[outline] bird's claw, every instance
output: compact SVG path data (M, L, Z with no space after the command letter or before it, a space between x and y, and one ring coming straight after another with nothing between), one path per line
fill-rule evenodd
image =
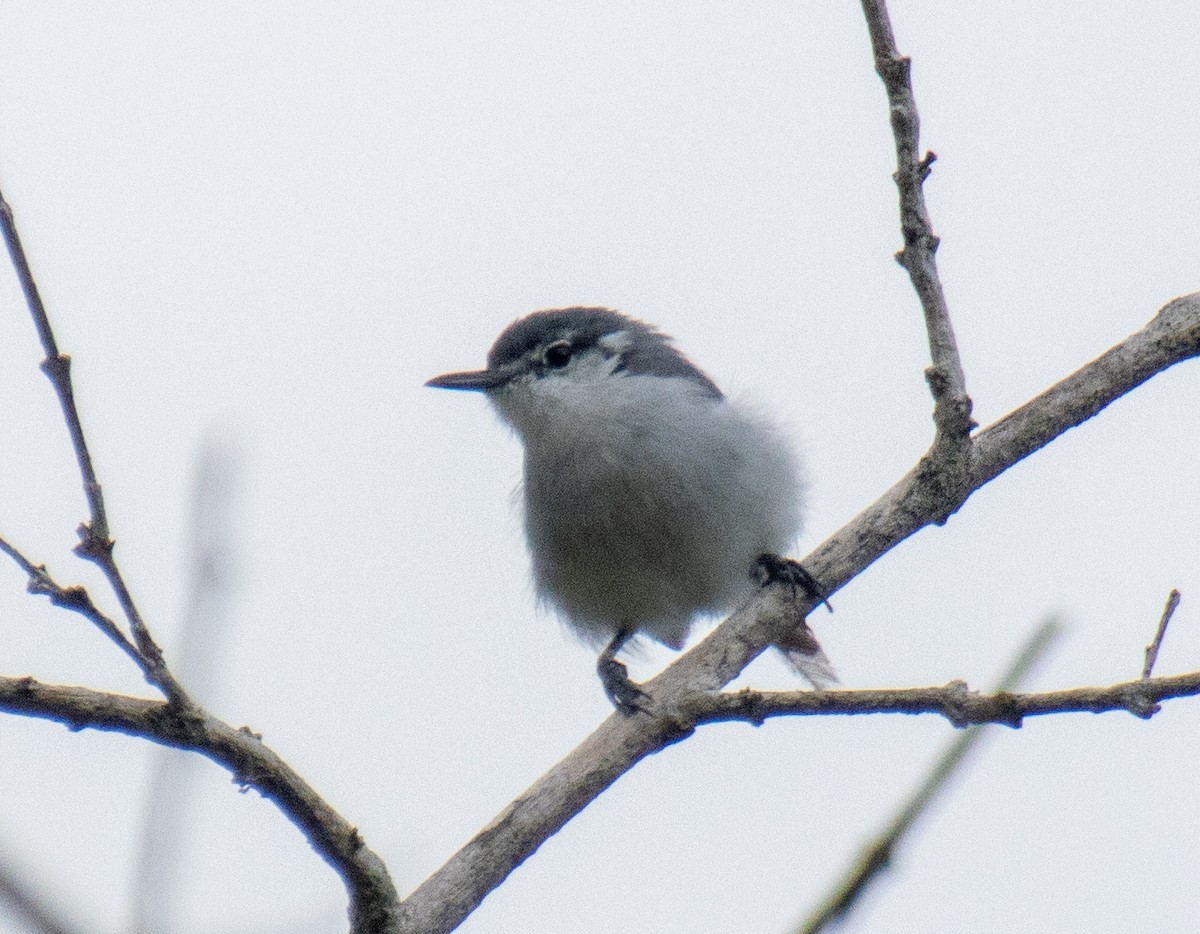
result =
M829 611L833 609L824 590L812 574L797 561L774 554L764 553L757 558L751 572L752 576L764 587L774 583L782 583L790 586L794 589L800 588L826 606Z
M607 696L619 712L628 715L647 709L641 703L649 697L629 678L625 664L608 655L603 655L597 663L597 672Z

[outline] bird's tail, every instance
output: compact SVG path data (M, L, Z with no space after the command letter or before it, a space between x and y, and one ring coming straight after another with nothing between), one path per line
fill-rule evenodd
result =
M776 642L776 647L784 657L791 667L818 691L832 688L840 682L830 661L806 623L802 621L787 637Z

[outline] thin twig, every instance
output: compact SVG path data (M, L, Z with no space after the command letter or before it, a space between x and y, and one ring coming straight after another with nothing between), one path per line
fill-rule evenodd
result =
M192 702L165 664L161 650L149 632L113 556L115 542L111 539L102 490L96 474L75 400L70 372L71 358L60 351L16 227L12 209L0 191L0 227L45 354L41 367L50 380L58 398L72 443L90 512L90 521L81 524L78 530L80 541L75 550L77 554L93 562L101 569L117 597L138 650L137 661L147 681L159 688L172 702L185 706Z
M1181 594L1177 589L1172 589L1169 595L1152 642L1145 647L1145 659L1142 674L1142 680L1150 678L1169 623L1180 602Z
M22 553L4 538L0 538L0 551L9 556L30 577L26 588L29 593L47 596L52 605L73 611L85 617L140 666L142 662L140 653L119 628L116 623L96 607L86 589L81 586L63 587L52 578L44 565L35 565Z
M0 547L30 576L30 591L47 595L53 603L82 613L134 659L149 682L165 692L166 704L75 688L42 685L32 679L0 678L0 709L57 720L73 728L90 727L122 731L168 745L201 753L231 771L240 783L252 787L277 804L291 822L303 831L316 851L340 874L347 886L354 934L397 934L398 897L383 862L365 844L357 830L340 816L286 763L249 730L232 728L194 705L165 664L161 651L150 634L115 562L102 493L85 440L72 389L69 358L59 350L18 235L10 206L0 193L0 225L47 357L42 366L55 388L71 436L90 509L90 522L82 524L76 553L99 566L115 592L130 626L132 642L96 607L83 587L63 587L6 541Z
M799 929L802 934L816 934L845 917L873 881L889 866L898 846L920 815L926 811L983 736L986 727L973 725L955 738L929 770L925 778L888 825L862 852L858 859L824 902ZM1011 691L1019 686L1035 663L1042 658L1061 632L1062 626L1056 618L1042 623L1029 637L995 688L997 692Z
M104 542L109 542L108 526L102 493L94 469L75 403L70 375L70 357L60 352L16 227L13 210L0 191L0 225L3 229L3 236L45 354L45 359L41 365L56 390L71 437L91 515L91 534Z
M911 83L911 61L899 53L884 0L861 0L871 40L875 68L886 89L898 167L893 177L897 186L904 246L895 257L908 273L924 312L932 363L926 374L935 403L934 418L938 434L934 451L940 458L965 458L971 428L971 404L935 256L939 241L934 232L922 191L936 156L933 152L920 156L920 121Z

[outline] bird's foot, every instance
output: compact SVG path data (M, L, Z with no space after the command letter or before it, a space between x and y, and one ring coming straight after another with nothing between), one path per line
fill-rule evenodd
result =
M607 696L619 712L628 715L647 709L641 703L649 697L628 676L626 665L619 661L606 651L597 662L597 672Z
M776 583L783 583L795 589L802 589L810 596L815 598L832 612L832 608L825 592L813 575L796 560L765 552L757 558L751 570L751 576L763 587Z

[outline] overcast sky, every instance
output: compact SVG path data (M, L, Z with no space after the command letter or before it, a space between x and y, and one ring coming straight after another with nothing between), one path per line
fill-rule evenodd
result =
M199 451L214 444L236 463L230 523L237 585L224 620L200 631L218 671L200 699L228 722L251 725L359 827L407 892L609 714L590 652L534 608L516 505L521 449L478 397L422 388L431 374L478 366L499 329L535 307L608 304L661 326L721 387L775 412L804 454L812 492L802 554L844 524L909 469L931 439L924 331L915 297L891 255L900 246L886 105L857 3L833 3L6 3L0 6L0 170L75 381L124 570L154 632L177 659L187 601L190 507ZM892 11L901 49L912 56L925 145L940 156L927 188L945 285L979 422L989 424L1142 325L1171 297L1200 288L1200 9L1194 3L896 2ZM1134 678L1170 588L1184 596L1158 665L1163 674L1200 668L1200 364L1165 373L979 492L944 528L925 529L854 581L811 621L848 688L992 682L1039 620L1060 613L1070 632L1033 681L1045 690ZM462 926L466 932L784 932L811 907L955 733L942 719L875 717L712 727L640 764L539 851ZM1048 717L990 735L979 757L926 819L849 929L870 932L1187 930L1200 912L1197 701L1174 701L1149 724L1125 715ZM130 931L148 787L161 753L142 741L0 716L0 851L89 932ZM345 930L342 884L272 806L199 760L181 797L180 886L161 896L162 931L242 933ZM69 554L86 506L34 333L10 273L0 274L0 533L111 608L98 576ZM0 673L148 694L126 658L87 624L26 595L21 572L0 563ZM764 657L744 679L761 687L795 686L784 667ZM664 649L633 664L639 679L670 661Z

